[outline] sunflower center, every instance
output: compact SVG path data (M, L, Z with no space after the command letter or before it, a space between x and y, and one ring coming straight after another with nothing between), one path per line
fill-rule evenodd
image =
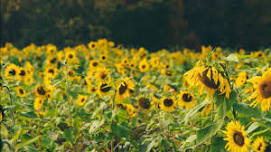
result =
M98 65L97 61L96 63L95 61L92 65L95 67Z
M260 92L263 98L267 98L271 97L271 80L267 80L269 81L264 81L264 82L260 84Z
M9 75L10 74L14 76L16 73L17 72L13 69L9 71Z
M146 98L141 98L138 100L140 107L142 107L144 109L149 109L150 107L150 101Z
M102 59L105 60L107 58L104 56L102 56Z
M19 74L21 76L25 76L25 74L26 74L24 70L21 70Z
M81 100L82 104L83 103L85 99L83 97Z
M262 147L262 143L261 142L257 149L258 150L260 151Z
M69 76L72 76L73 74L72 70L71 72L70 70L68 73Z
M45 91L43 87L39 87L37 90L37 92L41 95L45 95L46 92Z
M102 92L106 92L110 91L111 87L109 86L106 85L108 84L102 84L100 88L100 89Z
M50 63L54 64L56 62L56 58L52 58L54 59L50 60Z
M120 85L119 89L119 93L120 95L124 94L128 87L126 83L124 82Z
M104 79L108 76L104 73L102 73L101 76L102 79Z
M237 145L242 146L244 145L244 137L241 132L235 132L233 136L234 141Z
M145 69L147 67L144 65L142 65L142 69Z
M73 58L73 55L71 54L70 53L69 58Z
M19 89L20 94L23 94L25 92L21 89Z
M182 97L183 101L187 102L191 102L192 100L192 96L190 94L186 93L184 93Z
M172 106L173 104L173 100L171 99L165 99L164 101L164 105L168 107Z
M203 71L202 75L199 74L200 81L206 86L213 89L217 89L219 85L219 81L218 80L217 85L215 82L213 78L213 73L211 69L206 69L207 70ZM208 77L207 74L209 70L211 70L211 78Z
M47 72L54 74L54 70L52 69L51 69Z

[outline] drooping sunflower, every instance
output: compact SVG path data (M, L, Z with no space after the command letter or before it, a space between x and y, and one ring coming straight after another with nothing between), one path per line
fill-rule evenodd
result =
M125 98L130 96L131 91L133 91L135 86L134 82L129 78L128 77L122 80L121 81L117 88L116 95L116 99L117 103L120 103L124 98L125 100Z
M176 103L176 102L174 98L175 97L162 97L161 101L159 105L159 107L160 107L164 110L169 112L174 110Z
M252 147L254 151L255 152L265 152L267 144L265 142L263 137L257 137L255 141L253 142Z
M5 70L5 77L8 79L12 79L17 77L19 71L19 67L17 65L13 64L12 64L8 66L7 67Z
M138 107L143 110L150 110L152 106L151 101L147 98L143 97L139 97L141 98L138 98L137 103L138 103Z
M193 107L195 107L193 106L197 103L195 99L194 98L194 97L190 92L186 91L181 91L179 98L179 103L178 101L179 106L184 107L187 109L189 109Z
M226 139L225 137L224 140L227 141L227 143L225 147L228 150L232 152L248 152L248 148L250 144L250 140L247 136L245 131L245 127L241 125L239 121L231 121L231 122L227 124L226 129L227 130L222 132L226 135Z
M254 99L254 100L251 104L251 106L255 107L259 104L261 106L261 110L265 112L266 111L270 110L271 102L271 68L270 68L266 71L262 71L261 69L262 75L263 76L256 76L250 79L249 82L251 82L253 85L254 91L250 97L248 98L249 100Z
M80 106L83 106L87 100L87 96L83 95L79 95L77 98L77 100L76 104Z
M17 87L15 88L18 96L21 97L25 97L26 95L25 90L21 87Z
M139 68L140 72L145 72L149 70L149 64L147 60L146 59L142 60L139 64Z
M229 97L231 90L231 88L229 83L222 72L224 72L222 66L220 69L221 73L216 67L201 65L201 63L199 61L194 68L184 74L185 79L190 83L190 86L191 88L199 86L200 88L200 93L202 94L205 89L207 90L207 93L209 97L215 95L213 94L217 91L222 94L225 94L226 98L230 98Z

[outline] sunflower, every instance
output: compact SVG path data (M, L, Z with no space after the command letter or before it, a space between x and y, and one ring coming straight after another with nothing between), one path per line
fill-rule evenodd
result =
M100 65L99 61L95 60L91 60L89 63L89 67L91 70L94 69L98 68Z
M131 117L135 117L136 115L136 109L133 105L129 104L125 104L122 106L124 106L130 118Z
M200 93L202 94L205 88L207 90L208 96L213 96L213 94L217 91L218 91L222 94L225 94L226 98L230 98L229 97L231 90L231 88L229 83L227 79L223 76L225 74L220 72L214 67L208 66L203 66L198 62L196 66L192 69L184 74L185 79L189 82L191 87L195 87L200 86ZM220 71L222 69L221 67Z
M129 78L124 78L126 79L121 80L121 82L117 88L116 97L117 103L120 103L124 98L125 100L125 98L130 96L131 91L133 91L135 86L134 82Z
M29 75L24 79L24 83L28 86L32 84L33 82L33 77L30 75Z
M78 59L76 55L76 52L70 49L67 49L67 52L65 54L65 59L66 59L68 64L74 64L78 63Z
M162 109L169 112L174 110L176 103L175 99L172 97L164 97L161 99L161 103L159 105Z
M77 100L76 104L80 106L83 106L87 100L87 96L83 95L79 95L77 98Z
M57 56L49 56L46 61L46 65L51 66L56 66L58 62L58 60Z
M45 75L46 75L51 78L55 78L55 77L57 74L57 69L54 67L47 67L45 70Z
M149 64L145 58L144 60L142 60L139 64L139 68L140 72L145 72L149 70Z
M249 100L254 99L254 100L251 104L251 106L256 107L258 104L261 105L261 110L264 111L264 112L269 110L270 109L271 101L271 68L269 68L266 72L264 71L260 71L262 72L262 76L256 76L250 79L249 82L251 82L253 85L254 91L250 97L248 98Z
M7 67L5 71L5 77L8 79L12 79L17 77L19 71L19 67L17 65L13 64L12 64L8 66Z
M194 100L194 96L190 93L186 91L181 91L181 93L179 97L179 103L178 101L179 106L184 107L187 109L189 109L193 107L195 107L193 106L197 103L195 99Z
M91 40L88 44L89 49L93 50L97 48L97 42L92 41Z
M104 68L98 68L97 71L96 75L95 73L96 81L99 82L105 82L106 81L107 82L111 80L110 74L108 69Z
M21 97L25 97L26 95L25 90L21 87L17 87L15 88L18 96Z
M36 97L38 97L45 98L47 95L47 91L45 87L41 85L36 85L34 91Z
M227 137L223 139L226 140L228 142L225 147L228 150L232 152L248 152L248 148L250 144L250 139L246 136L245 127L241 125L239 121L231 121L226 127L226 131L223 131L223 132Z
M44 98L38 97L36 97L34 101L34 108L36 111L40 111L44 102Z
M235 85L238 87L239 87L245 84L247 79L247 74L244 70L242 73L241 71L238 75L238 76L235 81Z
M267 145L264 140L263 137L257 137L255 141L253 142L252 147L255 152L265 152Z
M92 85L88 85L88 92L91 93L95 94L97 92L97 88L96 87Z
M100 83L98 87L98 93L100 97L102 97L107 94L111 91L112 87L112 86L108 84L110 83L105 82L100 82Z
M152 106L151 102L148 98L142 97L141 97L137 100L138 106L139 108L145 110L147 110L151 109L151 105Z
M20 80L24 80L25 78L26 76L27 78L27 73L25 69L21 67L20 67L18 71L17 79Z

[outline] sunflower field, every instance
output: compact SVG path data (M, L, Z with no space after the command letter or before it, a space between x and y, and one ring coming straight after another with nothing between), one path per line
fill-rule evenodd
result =
M22 49L18 49L10 43L6 43L1 49L0 110L1 133L0 144L0 151L41 151L80 152L84 151L99 152L167 152L171 151L200 152L204 151L217 152L229 151L234 152L271 152L271 49L265 49L250 53L243 49L237 50L226 49L218 47L202 46L200 53L189 49L173 50L164 49L151 53L143 48L125 48L105 39L88 42L88 46L82 45L60 49L51 44L40 46L32 44Z

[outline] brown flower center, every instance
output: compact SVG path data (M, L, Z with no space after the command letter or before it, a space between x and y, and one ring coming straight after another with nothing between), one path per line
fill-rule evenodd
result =
M173 105L173 100L172 99L168 99L168 98L164 100L164 105L167 107L169 107Z
M142 69L145 69L147 67L144 65L142 65Z
M45 95L46 93L46 92L42 86L37 88L37 92L41 95Z
M107 74L103 73L101 75L101 79L105 79L107 76Z
M144 109L149 109L150 107L150 101L146 98L140 98L138 101L140 107L142 107Z
M104 85L103 83L100 87L100 89L102 92L106 92L110 91L111 87L110 86L106 86L108 85L104 83Z
M262 143L261 142L257 149L258 150L260 151L262 147Z
M93 62L92 66L93 65L95 67L99 64L97 62Z
M213 78L213 71L209 68L204 71L203 72L201 76L199 73L198 77L199 76L201 82L206 86L213 89L217 89L219 86L219 82L218 80L217 85L215 82ZM207 74L210 69L211 71L211 78L208 77Z
M260 92L263 98L267 98L271 97L271 80L267 80L267 81L262 82L259 87L260 88Z
M23 89L19 89L20 94L24 94L24 93Z
M182 97L183 101L187 102L191 102L192 100L192 96L190 94L186 93L184 93Z
M17 72L13 69L12 68L9 72L9 74L13 75L13 77L16 73Z
M49 71L47 72L54 74L54 70L53 69L49 69Z
M244 139L245 141L244 137L241 132L235 132L233 136L234 141L237 145L242 146L244 145Z
M25 76L25 74L26 74L24 70L21 70L19 74L21 76Z
M119 89L119 93L120 95L124 94L128 87L126 83L124 82L120 85Z
M57 59L56 58L52 58L54 59L50 60L50 63L54 64L55 63Z
M71 54L70 53L69 58L73 58L73 55Z

